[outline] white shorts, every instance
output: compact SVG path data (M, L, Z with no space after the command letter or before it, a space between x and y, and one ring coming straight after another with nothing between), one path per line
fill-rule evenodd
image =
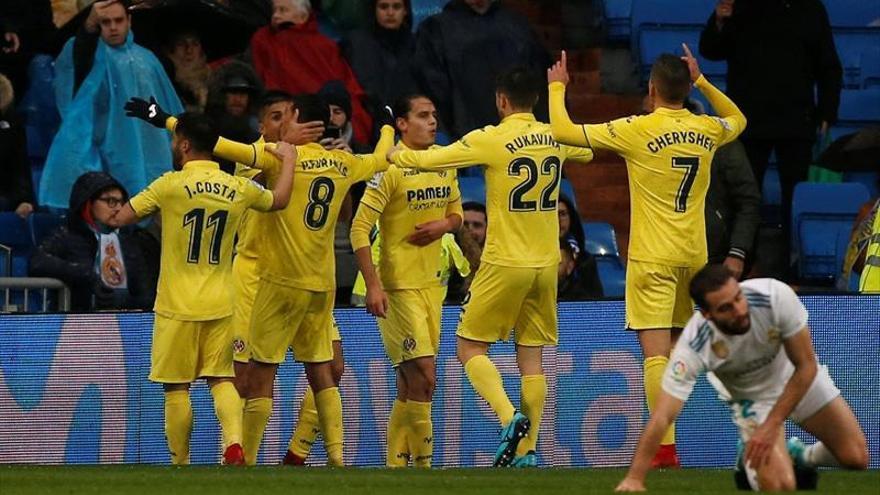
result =
M826 366L820 364L816 375L809 389L790 415L790 419L799 423L809 418L815 414L823 407L839 396L840 392L829 375ZM739 430L740 436L743 442L748 442L755 429L764 422L775 404L773 400L760 400L756 401L745 399L733 401L726 400L731 408L733 420ZM716 386L714 375L710 375L710 381Z

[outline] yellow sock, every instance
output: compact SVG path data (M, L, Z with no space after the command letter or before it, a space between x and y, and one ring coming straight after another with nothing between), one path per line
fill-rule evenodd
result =
M413 467L431 468L433 449L433 428L431 414L432 402L420 402L408 400L406 404L408 424L410 432L409 439L409 449L412 455Z
M408 442L407 413L408 409L407 402L397 399L395 399L388 421L386 467L406 467L410 456L410 451Z
M644 374L644 387L649 411L653 411L656 401L659 396L662 389L662 378L666 367L668 363L668 358L664 356L653 356L644 360L643 366ZM661 445L675 445L675 424L672 423L661 441Z
M315 397L310 387L307 387L305 391L301 402L298 419L295 429L288 446L288 450L300 457L304 459L309 455L312 446L321 430L318 417L318 413L315 402Z
M504 389L501 376L496 367L486 355L478 355L468 360L464 367L466 373L473 387L481 397L487 401L497 415L502 426L506 425L512 420L515 410Z
M234 444L242 444L242 426L243 416L241 407L241 399L232 382L225 381L216 384L210 389L214 401L215 413L219 422L223 436L223 443L224 449Z
M264 431L272 412L273 402L273 398L261 397L248 399L245 408L243 416L243 447L245 455L245 463L248 465L256 465L257 458Z
M192 426L192 409L188 390L166 391L164 408L165 416L165 434L171 456L172 464L179 465L189 464L189 449Z
M528 435L520 441L517 450L517 455L521 456L526 454L530 451L535 451L547 393L547 385L545 375L527 375L521 377L521 404L522 412L530 421L530 429Z
M332 387L320 391L315 395L315 399L321 430L324 436L325 447L328 455L328 466L343 466L343 426L342 405L341 398L338 387Z

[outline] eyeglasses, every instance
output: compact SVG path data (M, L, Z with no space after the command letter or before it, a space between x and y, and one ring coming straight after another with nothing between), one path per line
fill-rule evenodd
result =
M110 196L98 197L97 200L104 202L111 208L114 208L123 204L125 200L122 198Z

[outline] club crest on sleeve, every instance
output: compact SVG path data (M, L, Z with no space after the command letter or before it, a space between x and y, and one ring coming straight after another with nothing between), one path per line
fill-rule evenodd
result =
M713 352L718 358L723 359L727 358L730 352L726 342L719 340L720 341L713 342L710 347Z
M384 172L378 172L367 182L366 186L367 188L376 189L380 186L382 179L384 175Z

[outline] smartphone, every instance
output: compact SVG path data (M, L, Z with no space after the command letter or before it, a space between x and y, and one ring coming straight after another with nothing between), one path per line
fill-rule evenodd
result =
M321 138L322 140L327 138L334 139L339 139L341 136L341 129L337 127L327 126Z

